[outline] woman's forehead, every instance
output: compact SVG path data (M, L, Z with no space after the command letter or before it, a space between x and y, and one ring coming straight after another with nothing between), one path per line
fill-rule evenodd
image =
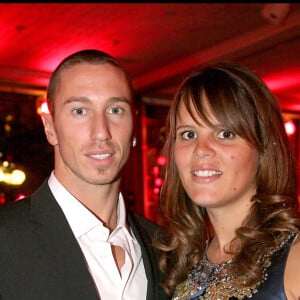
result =
M204 124L211 126L217 125L220 123L214 112L212 110L207 100L208 99L202 99L201 103L199 103L200 107L197 108L192 100L186 101L188 102L182 101L180 102L177 108L176 115L176 123L184 121L185 119L189 119L192 118L195 122L199 124L199 125Z

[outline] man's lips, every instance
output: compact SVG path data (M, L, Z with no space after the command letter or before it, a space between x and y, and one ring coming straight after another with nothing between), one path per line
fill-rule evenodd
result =
M110 153L102 153L100 154L90 154L89 156L95 159L102 160L106 159L112 156L112 154Z

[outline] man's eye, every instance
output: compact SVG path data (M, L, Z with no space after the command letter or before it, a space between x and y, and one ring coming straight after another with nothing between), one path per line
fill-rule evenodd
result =
M86 110L82 108L77 108L73 110L74 114L78 115L82 115L85 114Z
M181 137L186 140L194 139L196 136L195 132L191 131L186 131L181 133Z
M220 137L222 139L230 139L236 136L236 134L232 132L227 130L225 130L221 131L218 135L218 137Z
M109 109L108 112L114 114L119 114L123 112L125 110L123 108L119 107L113 107Z

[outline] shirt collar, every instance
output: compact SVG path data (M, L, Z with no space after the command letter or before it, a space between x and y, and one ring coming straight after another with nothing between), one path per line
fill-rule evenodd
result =
M103 226L103 223L79 201L59 182L52 171L50 176L48 182L50 189L59 205L63 211L68 222L76 238L78 238L88 232L92 229L97 226ZM122 227L126 229L126 210L123 195L119 192L119 197L117 211L117 224L116 228Z

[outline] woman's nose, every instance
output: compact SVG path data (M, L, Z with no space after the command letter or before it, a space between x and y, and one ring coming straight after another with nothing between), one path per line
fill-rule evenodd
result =
M215 154L215 150L213 144L213 143L209 138L205 137L206 138L201 138L197 140L195 148L195 155L200 158L211 157Z

